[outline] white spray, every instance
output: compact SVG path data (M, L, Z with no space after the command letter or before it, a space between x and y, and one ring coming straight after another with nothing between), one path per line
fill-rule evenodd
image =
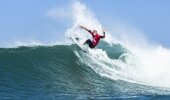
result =
M103 40L110 44L119 42L122 46L127 48L132 54L128 53L127 54L123 54L120 58L115 60L108 57L106 52L100 49L89 50L89 54L86 54L75 52L82 62L89 65L95 72L102 76L110 78L115 80L121 80L147 85L163 87L170 87L170 50L162 47L163 46L154 46L154 47L146 42L144 39L139 40L145 44L141 45L137 43L140 42L136 40L134 45L134 42L132 38L129 39L127 35L125 39L117 38L112 36L111 34L107 32L106 36L107 37ZM84 5L79 2L76 2L72 5L71 9L72 13L73 27L69 28L66 33L67 36L71 36L71 33L78 33L76 34L82 33L82 29L81 31L77 26L79 25L83 25L91 29L96 29L100 34L102 31L102 26L98 20L95 17L94 13L93 13ZM123 56L126 56L126 63L125 63L121 60ZM87 34L81 34L81 36L85 38L89 38ZM124 37L126 36L121 36Z

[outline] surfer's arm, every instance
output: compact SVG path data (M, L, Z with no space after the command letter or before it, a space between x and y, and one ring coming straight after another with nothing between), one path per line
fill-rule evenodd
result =
M102 38L105 38L105 32L103 30L103 36L99 36Z
M83 30L89 31L89 29L81 25L80 24L80 28L85 29Z
M91 34L93 35L92 31L85 27L81 25L80 24L80 28L81 28L87 31Z

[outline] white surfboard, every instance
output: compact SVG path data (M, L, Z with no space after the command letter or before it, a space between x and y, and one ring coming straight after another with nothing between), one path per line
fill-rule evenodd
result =
M82 50L87 52L87 51L89 47L87 45L83 45L86 40L87 39L82 38L78 36L76 36L73 32L73 36L72 34L71 38L75 44L76 43Z

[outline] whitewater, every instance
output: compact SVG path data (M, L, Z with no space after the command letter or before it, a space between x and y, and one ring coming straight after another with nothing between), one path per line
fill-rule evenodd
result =
M79 28L79 24L85 26L93 30L95 29L102 34L103 26L97 18L95 14L83 4L79 2L73 2L69 9L69 16L71 19L72 23L65 33L65 40L61 43L55 43L46 44L39 42L31 41L31 43L17 42L13 44L17 47L7 48L0 48L0 97L9 99L11 98L20 99L24 98L39 99L69 99L67 98L76 99L124 99L128 98L131 99L160 98L154 95L163 96L168 96L170 93L170 49L164 47L155 43L150 43L140 32L133 29L129 31L128 29L122 27L118 29L116 26L106 30L106 38L101 41L95 49L88 49L87 52L83 52L81 48L70 39L72 37L79 37L85 40L91 38L87 32ZM54 10L52 14L56 13Z
M115 44L119 44L124 47L127 51L127 52L123 54L117 59L110 59L105 51L101 49L90 50L90 51L89 55L78 54L76 53L82 61L88 65L99 74L106 77L113 79L121 80L143 84L152 86L165 87L170 87L170 78L166 76L170 76L170 71L169 73L170 67L170 50L167 49L161 46L162 45L149 44L142 36L133 38L132 34L129 36L121 36L124 38L117 38L112 35L113 30L112 32L107 32L106 40L105 38L104 41L105 42L110 45L110 47ZM79 3L75 3L72 8L73 10L73 27L69 28L66 33L69 38L74 33L76 33L78 37L84 38L87 39L89 38L89 34L82 34L85 32L77 27L77 26L82 24L92 29L96 29L99 33L102 33L102 26L98 20L97 20L92 12L87 9L85 5ZM118 66L120 70L115 69L113 66ZM92 61L86 61L90 59ZM122 35L122 33L119 34ZM120 33L115 33L118 34ZM140 33L135 33L138 34Z

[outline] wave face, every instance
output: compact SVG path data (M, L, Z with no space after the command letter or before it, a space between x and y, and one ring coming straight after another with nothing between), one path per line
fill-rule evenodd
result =
M109 62L102 62L102 58L105 58L107 60L110 59L114 61L120 61L126 63L125 58L122 58L122 55L126 54L128 51L119 44L115 44L110 46L106 43L102 42L98 47L104 49L106 55L109 55L107 59L105 57L105 55L97 55L97 59L93 56L96 60L92 59L93 58L88 58L91 51L87 53L83 52L78 46L73 44L71 45L42 46L30 47L6 48L1 48L0 51L0 98L7 99L13 98L18 99L24 98L35 99L56 99L54 98L61 99L66 99L70 98L77 99L110 99L117 98L121 99L126 98L132 99L133 98L150 98L149 95L151 96L156 94L161 95L169 94L168 90L164 88L153 87L144 85L141 85L124 81L125 80L116 79L116 75L118 75L121 69L118 62L110 64ZM116 73L111 73L107 67L103 67L102 65L111 67L109 68ZM115 79L108 77L109 75L113 77L113 74L115 75ZM101 60L100 63L96 61ZM110 65L116 64L114 66L110 66Z
M67 12L71 12L68 18L71 18L72 24L65 32L66 41L61 42L65 45L54 45L39 43L32 41L29 43L19 42L13 43L20 47L14 48L0 48L0 98L5 99L126 99L135 99L139 100L148 99L157 100L162 99L169 100L170 90L170 65L169 59L170 57L170 50L160 46L154 46L143 39L141 34L138 35L138 31L133 31L127 30L119 26L111 28L111 33L106 31L106 37L102 40L100 42L97 48L93 49L88 49L85 51L68 39L77 37L83 40L90 39L90 35L78 27L81 24L87 27L91 30L96 29L99 34L102 33L102 25L96 18L94 13L89 10L85 5L77 1L76 0L71 6ZM26 47L29 45L35 45L37 44L42 46L36 46ZM64 43L68 41L70 45ZM57 14L59 12L53 12Z

